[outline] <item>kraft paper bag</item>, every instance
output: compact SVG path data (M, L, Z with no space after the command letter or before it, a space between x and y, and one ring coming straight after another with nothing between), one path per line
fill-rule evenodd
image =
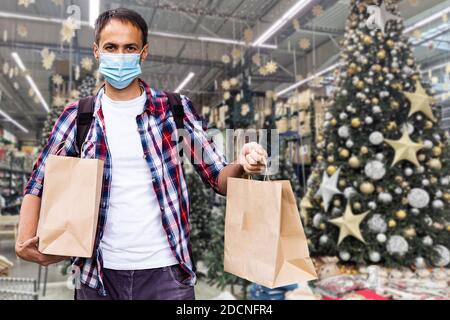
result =
M93 251L97 226L101 194L104 161L95 159L83 159L50 155L45 166L45 174L38 230L39 242L39 251L45 254L62 256L91 258Z
M259 181L244 179L229 178L227 188L227 199L225 225L224 266L225 271L240 277L269 288L275 288L317 279L315 268L309 256L307 241L300 218L296 200L289 181Z

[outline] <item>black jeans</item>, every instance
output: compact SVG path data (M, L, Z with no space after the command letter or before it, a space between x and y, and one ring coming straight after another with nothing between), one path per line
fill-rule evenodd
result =
M99 295L98 290L94 289L82 284L80 289L75 289L75 300L195 300L195 296L194 287L186 283L188 279L188 274L178 265L173 266L147 270L121 271L106 269L103 270L103 281L107 295L106 297Z

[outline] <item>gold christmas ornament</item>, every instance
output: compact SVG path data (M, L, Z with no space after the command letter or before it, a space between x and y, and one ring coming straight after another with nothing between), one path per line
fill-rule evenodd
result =
M392 167L401 161L406 160L414 164L418 167L420 166L417 156L417 152L425 148L424 144L419 144L412 141L406 128L403 131L403 135L400 140L393 140L385 139L385 142L393 148L395 152L395 157L393 162Z
M367 35L363 37L363 40L364 44L369 45L373 44L373 38L371 36Z
M361 210L361 206L362 207L360 203L359 202L355 202L353 206L355 210Z
M333 203L335 207L340 207L341 205L341 201L337 199L337 201L336 199Z
M399 102L395 101L392 101L390 104L391 108L395 110L399 109L400 105Z
M413 93L406 92L404 93L406 97L410 102L411 106L411 111L410 109L409 117L419 112L420 112L427 116L431 120L435 122L437 121L433 114L431 106L436 102L433 98L427 94L426 90L422 86L421 82L416 80L416 91Z
M354 128L359 128L361 125L361 120L358 118L353 118L351 122L351 126Z
M355 156L354 156L349 159L349 164L351 168L356 169L360 168L361 167L361 163L359 159Z
M388 226L391 228L395 228L397 226L397 222L395 220L391 219L390 221L389 219Z
M432 169L437 170L441 170L442 168L442 164L440 160L438 159L432 159L428 162L428 166Z
M334 163L335 160L333 156L329 156L327 159L327 162L330 163Z
M339 154L341 158L346 159L350 156L350 154L348 150L347 149L343 149L339 152L341 153Z
M416 230L412 227L409 228L404 230L404 236L408 238L414 238L416 235Z
M319 227L321 230L325 230L326 229L326 225L323 223L322 222L319 226Z
M320 155L316 157L317 162L322 162L324 160L323 156Z
M434 125L433 122L429 121L426 121L425 125L425 129L432 129Z
M334 117L330 122L330 123L332 126L336 126L337 125L337 121Z
M406 218L407 216L407 212L404 210L400 210L395 213L395 214L398 219L402 220Z
M369 182L365 182L367 183L362 183L360 187L360 191L366 195L371 194L375 191L375 188L373 184Z
M390 121L392 122L389 122L387 126L387 130L391 130L390 131L397 129L397 125L395 121Z
M443 198L445 200L448 202L450 202L450 193L444 193Z
M372 69L374 72L381 72L382 68L381 65L377 64L373 66Z
M433 176L433 177L430 178L431 185L432 184L434 185L437 184L438 180L437 178Z
M372 101L373 106L374 105L378 105L379 103L379 99L377 98L373 98Z
M302 218L303 216L304 222L306 225L308 222L308 210L313 208L313 206L311 202L310 192L308 190L308 192L305 196L301 201L300 206L300 214Z
M369 212L364 213L359 215L354 215L351 208L350 203L348 203L345 212L343 216L335 219L329 220L329 222L335 225L340 228L339 238L338 241L339 246L345 238L349 236L352 236L364 243L365 242L360 229L360 225L365 218L369 213Z
M399 176L397 176L396 175L395 180L397 183L402 183L403 181L403 177Z
M330 176L334 175L337 172L337 168L334 166L329 166L327 169L327 174Z
M435 157L440 157L438 156L442 155L442 148L438 147L434 147L432 151L432 152Z
M386 41L387 46L391 48L393 48L395 46L395 42L392 40L390 39Z
M361 80L356 83L356 87L359 89L363 89L365 86L365 85L364 81Z
M420 162L422 162L426 160L426 155L424 154L419 154L418 158Z
M365 146L364 145L361 149L361 154L366 155L369 153L369 149Z
M342 188L347 186L347 182L344 180L340 180L339 182L339 186Z
M381 50L377 53L377 58L381 60L384 60L386 57L386 51L383 49Z

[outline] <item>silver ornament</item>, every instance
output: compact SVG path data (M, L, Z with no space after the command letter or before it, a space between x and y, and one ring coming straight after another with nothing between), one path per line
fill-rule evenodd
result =
M341 120L345 120L349 117L348 116L347 114L343 112L343 114L342 112L339 117Z
M388 204L392 202L393 200L393 198L391 194L389 193L380 193L378 197L379 201L385 204Z
M386 171L385 167L383 163L379 161L370 161L365 167L365 172L366 176L367 176L375 181L380 180L385 176L386 172Z
M325 119L327 120L331 120L333 117L333 115L329 112L328 111L325 115Z
M377 235L377 241L381 243L385 243L387 239L386 235L383 233L381 233Z
M319 243L323 245L327 243L328 241L328 236L326 235L322 235L324 236L321 236L319 242L321 242Z
M427 207L430 201L430 197L427 191L424 190L419 188L415 188L410 191L408 195L408 202L412 207L420 209Z
M436 198L442 198L443 196L443 192L441 190L437 190L435 194Z
M313 225L315 228L319 228L322 221L322 214L318 213L319 214L314 215L313 220Z
M419 121L421 121L423 119L422 115L417 115L416 119Z
M368 207L372 210L376 210L377 206L376 202L372 201L368 203Z
M346 199L351 199L352 196L358 193L356 191L354 188L350 187L349 187L344 190L344 195Z
M371 117L366 117L365 119L365 123L370 125L371 124L373 123L373 118Z
M429 140L425 140L424 143L425 148L430 149L434 148L433 147L433 142Z
M418 216L420 214L420 210L416 208L412 208L411 211L411 212L413 215Z
M372 109L373 113L378 114L382 113L382 110L380 106L374 106Z
M350 131L348 126L342 126L338 129L338 133L339 137L344 138L348 138L350 135Z
M395 193L399 195L403 194L403 189L399 187L397 187L394 191Z
M439 210L444 208L444 202L441 200L435 200L435 202L434 200L432 204L433 208L434 208Z
M412 176L414 172L415 171L411 168L406 168L404 171L405 175L408 176Z
M418 269L422 269L426 268L426 263L424 258L419 256L419 257L416 258L414 264Z
M385 233L387 230L387 224L385 220L381 214L374 214L368 221L367 223L370 230L371 231L375 233Z
M351 140L347 140L346 143L346 147L350 149L351 148L354 146L354 142Z
M391 237L390 237L387 243L386 248L389 254L392 255L396 254L402 256L403 256L407 253L409 249L409 245L407 241L404 237L396 235Z
M443 177L441 180L441 184L445 186L448 186L450 183L450 179L447 177Z
M426 236L422 239L422 243L427 246L432 246L433 244L433 240L430 236Z
M379 145L383 143L384 141L384 137L382 133L377 131L370 134L369 139L370 142L374 145Z
M436 252L438 257L433 262L435 266L443 268L450 264L450 252L448 248L442 245L437 245L436 247L435 245L434 251Z
M385 157L384 154L380 153L376 154L376 159L380 161L383 161Z
M351 257L350 255L351 254L346 251L343 251L339 253L339 256L342 261L349 261Z
M379 252L373 251L369 253L369 257L370 261L374 263L378 263L381 259L381 256Z
M430 181L428 179L424 179L423 181L422 179L422 185L426 187L430 185Z

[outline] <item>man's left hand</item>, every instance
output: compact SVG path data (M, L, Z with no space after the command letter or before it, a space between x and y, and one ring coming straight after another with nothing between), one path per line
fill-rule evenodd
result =
M242 149L238 161L238 163L243 166L244 170L247 174L257 174L261 173L266 168L268 155L266 150L262 146L255 142L250 142L252 143L245 144Z

